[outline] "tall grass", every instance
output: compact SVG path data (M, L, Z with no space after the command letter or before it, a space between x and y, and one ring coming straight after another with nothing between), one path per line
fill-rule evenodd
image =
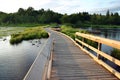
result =
M92 25L88 27L97 28L120 28L120 26L118 25Z
M71 26L67 26L63 25L65 26L61 26L61 32L71 37L71 38L75 40L75 33L78 32L82 33L89 34L89 32L85 30L81 30L76 28L72 28ZM98 43L87 39L84 39L84 42L96 48L97 48ZM78 39L82 40L82 37L79 37L77 36Z
M111 52L111 57L112 55L115 59L116 58L120 60L120 50L118 49L113 49Z
M12 44L16 44L22 42L24 40L37 39L44 38L48 38L49 35L48 34L43 28L39 27L33 27L35 28L31 28L27 29L22 32L16 34L12 34L11 36L10 43Z
M63 25L62 27L61 25L61 32L69 36L74 39L75 39L75 32L78 32L80 30L70 27L72 26L67 26Z

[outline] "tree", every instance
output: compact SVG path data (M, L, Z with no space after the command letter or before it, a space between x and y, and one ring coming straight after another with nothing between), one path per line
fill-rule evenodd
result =
M18 13L17 11L18 15L25 15L25 10L23 8L19 8Z

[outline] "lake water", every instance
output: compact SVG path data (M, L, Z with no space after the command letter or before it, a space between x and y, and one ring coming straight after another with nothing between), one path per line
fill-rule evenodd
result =
M101 34L94 34L96 35L107 38L120 41L120 28L111 28L107 29L99 28L100 29L95 28L97 29L93 29L91 30L96 30L101 32Z
M38 42L38 40L23 41L23 42L17 45L11 45L9 42L10 37L8 35L7 40L3 41L3 39L0 39L0 80L22 80L32 64L41 48L44 44L46 40L47 39L40 39L40 42Z
M93 34L95 35L106 38L115 40L120 41L120 28L112 28L106 29L100 28L98 29L93 29L93 31L98 30L96 31L100 31L100 34ZM102 44L102 51L106 52L106 53L110 54L111 50L113 50L113 48L106 45Z
M94 29L89 29L92 31L97 31L101 33L99 34L95 34L94 32L94 36L95 35L106 38L115 40L120 41L120 28L111 28L107 29L101 28L98 29L98 28ZM112 47L102 44L102 46L101 50L106 53L109 54L111 54L111 51L114 49ZM110 65L110 66L114 68L118 71L120 72L120 66L118 66L108 60L105 60L106 63Z

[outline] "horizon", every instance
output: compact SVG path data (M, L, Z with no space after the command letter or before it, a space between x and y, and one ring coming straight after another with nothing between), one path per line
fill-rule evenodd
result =
M70 0L72 1L66 0L67 1L61 0L55 0L57 1L53 0L26 0L22 1L14 0L3 0L5 1L1 1L0 6L0 11L2 12L9 13L13 13L17 12L19 8L27 9L28 7L32 7L36 10L39 10L43 8L44 10L48 10L49 9L55 12L57 12L63 14L68 14L68 15L81 12L88 12L90 14L96 13L97 14L106 14L106 13L108 10L113 13L118 12L120 15L120 7L119 5L120 1L118 0L111 0L107 1L101 0L102 1L90 0L85 0L87 1L81 0ZM12 4L9 3L13 2L12 3ZM87 7L86 5L87 3Z

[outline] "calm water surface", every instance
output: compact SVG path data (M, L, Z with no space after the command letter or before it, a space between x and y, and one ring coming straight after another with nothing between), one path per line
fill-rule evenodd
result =
M37 41L39 40L26 41L23 41L23 42L17 45L11 45L9 42L10 37L7 37L7 40L3 41L3 39L0 39L0 80L22 80L29 69L31 65L35 59L37 55L44 43L45 43L46 39L41 39L41 41L40 39L41 43Z
M102 32L99 34L93 34L95 35L106 38L115 40L120 41L120 28L112 28L106 29L100 28L98 29L92 29L92 31L96 31L95 30ZM102 44L102 51L108 54L111 54L111 51L114 49L112 47ZM120 66L118 66L108 60L105 60L106 63L110 65L110 66L114 68L118 71L120 72Z

